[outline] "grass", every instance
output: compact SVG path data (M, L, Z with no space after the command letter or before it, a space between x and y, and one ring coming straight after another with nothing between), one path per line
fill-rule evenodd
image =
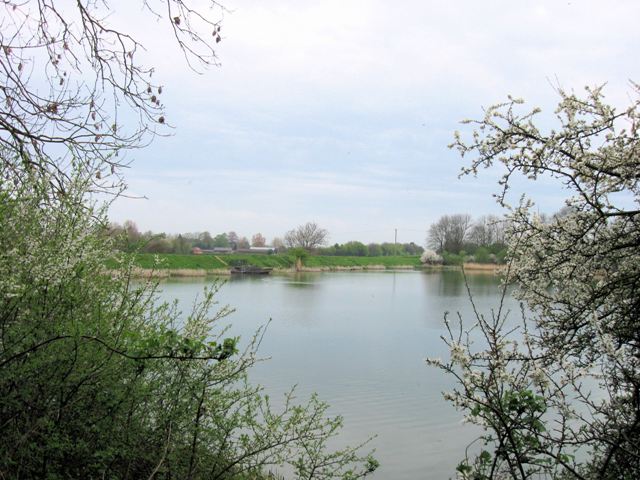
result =
M389 256L367 257L335 256L313 256L307 257L304 261L304 265L308 267L348 267L357 266L361 267L382 266L389 268L403 266L420 266L420 256Z
M179 269L184 270L194 269L203 270L226 269L234 261L244 261L250 265L280 269L292 268L295 263L295 257L287 255L258 255L246 254L216 255L146 254L142 253L134 255L134 263L137 267L145 269L167 269L172 270ZM363 267L382 266L389 268L404 266L420 266L419 256L396 256L364 257L332 256L309 256L304 261L304 266L309 268L354 267ZM116 260L109 260L106 266L113 269L118 268Z
M151 254L141 253L134 255L133 260L135 266L144 269L197 269L201 270L224 269L228 267L214 256L210 255L168 254ZM107 268L117 268L118 265L113 259L107 262Z

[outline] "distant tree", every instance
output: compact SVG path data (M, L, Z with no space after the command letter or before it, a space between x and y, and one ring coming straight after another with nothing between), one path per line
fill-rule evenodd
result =
M239 237L235 231L231 231L227 233L227 236L230 248L236 249L238 244L239 238Z
M248 249L250 248L250 244L248 239L247 238L243 236L238 240L237 247L239 249Z
M114 240L114 246L117 250L125 252L132 252L136 251L140 248L143 237L139 231L137 225L132 220L126 220L123 225L113 222L110 223L105 233Z
M186 254L190 252L191 248L190 242L189 242L180 234L173 239L173 249L174 253L181 254Z
M316 248L325 244L328 238L328 231L319 227L315 222L308 222L307 223L287 232L284 238L285 243L288 248L303 248L307 250L311 250Z
M479 246L484 246L489 245L493 243L493 237L488 216L482 216L475 221L472 226L469 232L468 236L468 240L473 244Z
M403 243L402 247L405 253L409 255L419 255L423 253L424 249L420 246L414 243L415 242L411 242L409 243Z
M143 245L142 250L147 253L171 253L173 249L172 243L167 239L165 234L163 233L161 234L152 234L147 237L149 238L145 240Z
M265 247L266 243L266 240L264 236L260 233L256 233L252 238L251 242L251 246L256 247Z
M230 243L229 241L226 233L220 233L213 238L212 243L212 247L217 248L228 248L230 247Z
M309 257L309 252L305 249L301 247L295 247L288 250L287 254L294 258L295 271L299 272L301 271L305 260Z
M401 255L402 251L402 247L400 245L388 242L385 242L380 245L384 256L390 256Z
M331 246L318 248L316 251L317 254L323 256L335 256L340 254L338 253L337 252L337 247L339 251L339 244L335 243L337 244Z
M203 249L211 249L213 246L213 239L208 231L206 231L201 233L197 234L197 241L196 246Z
M442 252L446 250L445 246L447 238L447 221L443 216L439 221L433 224L429 227L428 236L426 240L427 245L432 248L437 252Z
M456 214L452 215L444 215L435 223L430 226L427 239L427 245L439 252L446 251L454 253L458 253L462 250L471 225L471 216L467 214Z
M131 220L126 220L124 223L123 228L129 242L131 244L137 243L142 237L135 222Z
M475 251L473 255L473 259L478 263L492 263L496 260L491 255L487 248L482 246Z
M376 243L370 243L368 246L368 255L371 256L381 256L384 254L380 245Z
M368 256L368 247L361 242L357 241L351 241L346 243L341 246L341 251L342 255L349 256Z
M285 249L286 248L283 239L279 237L274 237L271 243L272 246L279 251L281 251Z
M487 215L479 218L474 222L468 233L468 241L474 245L479 246L488 246L496 244L504 244L505 240L504 235L504 228L505 220L493 215Z

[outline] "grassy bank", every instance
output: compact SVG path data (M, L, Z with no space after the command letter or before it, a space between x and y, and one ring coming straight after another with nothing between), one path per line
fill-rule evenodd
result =
M244 254L222 255L137 254L133 258L134 264L138 269L149 270L153 269L185 274L192 270L194 275L207 273L220 273L228 269L230 264L237 261L241 261L251 265L279 270L293 269L295 265L295 257L287 255L258 255ZM304 261L304 268L321 270L328 269L374 269L420 267L419 256L354 257L322 256L309 256ZM118 269L118 264L114 261L109 261L106 266L110 269Z
M304 260L304 266L309 267L359 267L368 268L377 267L382 268L419 267L421 264L418 255L414 256L388 256L366 257L334 256L310 256Z

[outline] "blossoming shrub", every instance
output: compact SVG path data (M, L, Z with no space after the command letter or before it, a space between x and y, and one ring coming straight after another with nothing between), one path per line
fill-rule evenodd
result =
M588 89L583 98L561 92L554 129L544 132L533 122L540 111L521 112L522 101L510 98L508 102L488 108L483 119L468 122L477 127L468 143L458 133L454 144L462 155L474 157L465 172L474 174L497 163L506 166L498 201L509 210L508 244L510 261L505 280L517 284L516 296L527 305L516 322L499 304L489 316L476 312L474 328L468 329L447 319L451 356L448 361L428 361L457 378L458 387L446 397L467 414L467 419L485 428L481 453L465 459L458 468L459 476L471 479L517 478L636 479L640 468L640 148L638 99L629 107L619 111L604 102L602 88ZM562 182L569 193L563 213L543 222L530 199L524 198L514 207L508 205L506 192L516 172L534 180L546 175ZM640 88L634 84L635 95L640 95Z
M443 260L441 256L434 251L427 248L422 254L419 261L423 264L432 265L442 264Z

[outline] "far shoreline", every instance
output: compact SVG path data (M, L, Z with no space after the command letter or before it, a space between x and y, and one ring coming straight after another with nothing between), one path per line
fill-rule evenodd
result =
M341 266L343 265L319 266L304 266L297 270L293 267L280 268L276 267L271 271L275 274L289 275L299 273L348 272L369 272L392 271L396 270L433 272L452 271L464 271L476 274L487 274L498 275L502 269L503 265L495 264L484 264L469 262L462 265L384 265L378 264ZM130 269L131 278L156 279L179 278L201 278L213 276L232 276L229 268L215 268L211 269L197 268L146 268L135 266ZM106 271L110 274L122 273L122 269L115 269L111 268Z

